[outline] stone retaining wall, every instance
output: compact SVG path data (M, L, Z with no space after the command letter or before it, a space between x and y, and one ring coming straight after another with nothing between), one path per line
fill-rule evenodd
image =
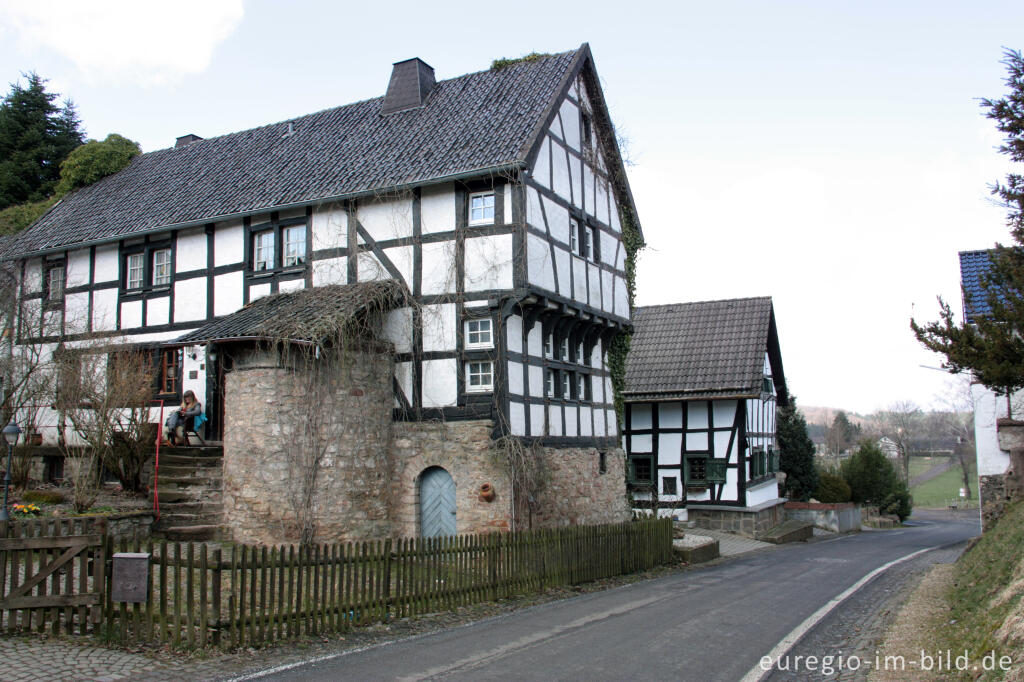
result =
M688 521L693 522L696 527L730 532L754 538L766 532L782 522L785 518L784 500L780 499L749 508L691 504L687 505Z
M828 503L788 502L784 505L787 518L806 522L823 529L839 533L860 531L862 523L862 511L860 506L853 503Z
M983 530L990 529L1002 515L1008 499L1006 488L1006 474L979 476L979 488Z

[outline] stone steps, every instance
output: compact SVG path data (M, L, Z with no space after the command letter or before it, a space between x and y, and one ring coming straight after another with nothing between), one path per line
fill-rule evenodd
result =
M791 519L784 522L776 526L757 538L758 540L774 544L782 544L791 542L804 541L809 540L813 534L813 524L802 521Z
M193 448L167 448L161 451L158 485L160 508L160 517L154 525L154 533L169 541L201 541L222 539L223 535L223 514L222 447L197 447Z

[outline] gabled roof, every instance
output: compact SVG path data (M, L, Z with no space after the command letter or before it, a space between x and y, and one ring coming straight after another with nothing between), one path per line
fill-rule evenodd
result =
M981 277L989 272L992 264L991 258L992 250L975 250L959 252L964 318L965 322L970 323L974 322L977 317L986 315L991 312L984 289L981 283Z
M627 359L625 396L627 400L648 400L747 397L755 397L761 394L765 354L768 352L779 401L785 405L788 400L771 297L759 297L640 307L633 314L634 334Z
M126 169L66 196L19 236L12 253L20 256L173 228L202 224L229 217L509 170L525 166L564 91L586 63L593 62L588 44L578 49L437 82L423 106L382 116L382 96L278 123L139 155ZM629 210L635 212L619 159L608 160ZM607 117L595 76L590 79L598 90L596 115ZM618 152L613 139L605 149Z
M261 297L235 312L175 339L172 344L191 344L213 342L254 340L289 341L312 341L329 340L347 324L372 307L385 311L395 307L403 296L403 287L393 279L342 285L328 285Z

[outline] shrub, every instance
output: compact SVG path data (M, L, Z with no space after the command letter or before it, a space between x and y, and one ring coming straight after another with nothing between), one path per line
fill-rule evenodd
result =
M25 492L22 496L22 500L27 503L54 504L62 504L65 500L64 494L59 491L53 490L33 490Z
M874 442L864 441L851 457L843 463L841 469L843 477L850 486L852 502L877 505L883 513L897 514L902 522L912 511L912 501L905 482L900 478L893 466Z
M813 496L814 498L823 503L841 503L851 501L851 490L849 486L842 476L832 473L823 471L818 473L819 484Z

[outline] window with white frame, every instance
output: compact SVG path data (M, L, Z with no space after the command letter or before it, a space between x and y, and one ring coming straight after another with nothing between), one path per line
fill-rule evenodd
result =
M591 229L585 226L581 230L581 246L580 255L587 259L593 259L593 237Z
M46 288L46 299L49 301L58 301L63 300L64 296L65 281L66 271L64 265L58 265L54 266L50 266L47 271Z
M495 195L493 191L477 192L469 195L469 225L487 224L491 224L495 222Z
M465 342L467 348L493 348L492 321L490 318L483 318L466 321L465 326L466 335Z
M574 219L570 219L569 231L570 247L570 251L573 253L579 253L580 227L578 221Z
M564 362L569 362L569 341L568 337L563 337L559 345L559 358Z
M282 232L283 250L283 267L289 267L304 264L306 257L306 227L304 225L285 228Z
M549 334L544 337L544 344L543 353L546 358L553 358L553 334Z
M577 346L576 351L576 362L583 365L587 364L587 360L585 355L585 351L584 342L580 341Z
M466 388L467 392L491 392L493 389L493 363L490 361L472 361L466 363Z
M572 382L572 373L563 371L561 374L561 395L562 399L567 400L571 398Z
M153 263L152 278L152 284L155 286L167 285L171 283L171 249L168 248L164 249L159 249L152 252Z
M126 261L126 283L125 285L127 289L137 289L142 288L144 281L145 257L145 253L135 253L127 256Z
M549 397L555 397L555 387L556 383L555 378L555 370L547 369L545 377L545 395Z
M274 265L274 234L272 230L267 230L253 235L253 270L258 272L273 269Z

